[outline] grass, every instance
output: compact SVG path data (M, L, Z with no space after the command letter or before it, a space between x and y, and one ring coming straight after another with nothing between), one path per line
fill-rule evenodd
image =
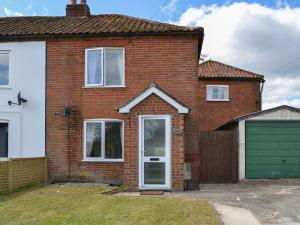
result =
M35 187L5 195L0 195L0 224L11 225L74 225L136 225L140 224L145 225L205 225L217 225L219 223L214 211L208 202L204 201L193 201L170 197L125 197L101 194L108 188L94 187L86 187L55 185L49 186Z

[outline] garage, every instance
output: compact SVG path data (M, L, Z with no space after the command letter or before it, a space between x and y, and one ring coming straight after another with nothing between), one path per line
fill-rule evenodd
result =
M300 109L285 105L277 107L241 116L236 118L219 128L219 130L233 130L237 132L238 136L238 180L251 179L281 179L300 178Z
M265 179L288 178L300 178L300 121L290 121L286 120L274 121L246 120L245 126L246 144L246 179Z

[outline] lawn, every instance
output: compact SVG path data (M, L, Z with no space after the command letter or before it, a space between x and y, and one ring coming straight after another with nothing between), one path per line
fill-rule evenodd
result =
M6 195L0 195L0 224L11 225L67 225L71 224L78 225L133 225L137 224L148 225L195 225L199 224L208 225L218 225L219 223L214 211L208 202L204 201L193 201L170 197L155 197L151 196L145 197L124 197L101 194L108 189L99 187L87 187L56 185L32 188Z

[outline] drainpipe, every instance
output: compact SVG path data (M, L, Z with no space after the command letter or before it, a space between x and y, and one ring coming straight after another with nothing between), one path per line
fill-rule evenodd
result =
M262 109L262 96L264 88L265 81L263 78L260 83L261 84L260 87L261 85L260 90L260 112Z

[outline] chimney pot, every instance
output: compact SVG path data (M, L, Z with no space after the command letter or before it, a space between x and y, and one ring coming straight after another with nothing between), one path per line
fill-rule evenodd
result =
M76 0L71 0L71 4L67 5L66 8L66 16L72 17L76 17L91 16L89 7L86 3L86 0L81 0L79 5Z

